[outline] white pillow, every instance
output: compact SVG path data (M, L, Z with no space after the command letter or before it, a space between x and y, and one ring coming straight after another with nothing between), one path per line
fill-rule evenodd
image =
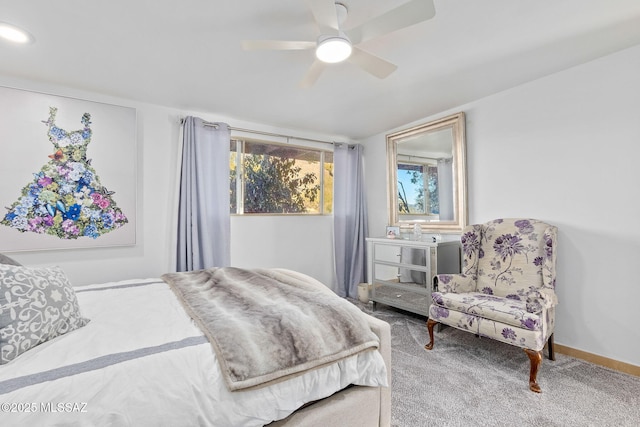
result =
M24 352L42 343L86 325L90 321L81 316L75 292L61 268L57 267L47 268L30 268L4 264L0 264L0 365L8 363Z

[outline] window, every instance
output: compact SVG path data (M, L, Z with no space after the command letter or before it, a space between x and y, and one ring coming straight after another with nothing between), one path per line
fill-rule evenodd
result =
M397 176L398 178L398 205L400 214L420 214L435 215L439 214L438 179L437 166L434 164L417 164L412 163L398 162Z
M333 193L333 152L317 149L247 140L236 139L231 141L230 152L230 198L232 214L328 214L332 213Z

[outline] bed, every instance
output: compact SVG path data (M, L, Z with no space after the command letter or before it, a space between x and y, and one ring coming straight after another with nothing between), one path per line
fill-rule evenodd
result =
M214 345L166 278L131 280L74 287L76 303L86 324L30 348L0 366L0 400L3 426L41 425L196 426L307 426L330 425L353 426L390 426L390 328L386 323L360 312L360 316L376 337L377 346L310 369L231 391ZM64 281L63 273L59 268L37 269L0 264L0 284L5 292L15 274L45 270L50 280L55 274ZM312 278L286 269L275 271L323 288L341 305L344 301ZM0 296L0 319L6 326L9 307L6 294L4 301ZM0 338L7 342L7 328L0 330Z

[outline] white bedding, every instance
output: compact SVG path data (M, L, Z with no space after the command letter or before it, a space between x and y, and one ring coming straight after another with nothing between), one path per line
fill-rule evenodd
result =
M91 320L88 325L29 350L8 364L0 366L0 425L5 426L42 425L113 426L261 426L287 416L305 403L326 397L350 384L370 386L387 386L386 369L381 356L377 351L367 351L283 382L252 390L229 392L224 384L214 353L202 333L188 317L168 286L158 279L145 279L75 287L83 315Z

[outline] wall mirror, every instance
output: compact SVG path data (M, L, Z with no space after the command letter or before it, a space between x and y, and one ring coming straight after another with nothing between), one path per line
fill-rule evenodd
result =
M437 233L448 232L453 233L462 231L467 223L466 163L465 114L461 112L447 117L387 135L387 156L389 225L401 227L405 232L419 223L423 231Z

